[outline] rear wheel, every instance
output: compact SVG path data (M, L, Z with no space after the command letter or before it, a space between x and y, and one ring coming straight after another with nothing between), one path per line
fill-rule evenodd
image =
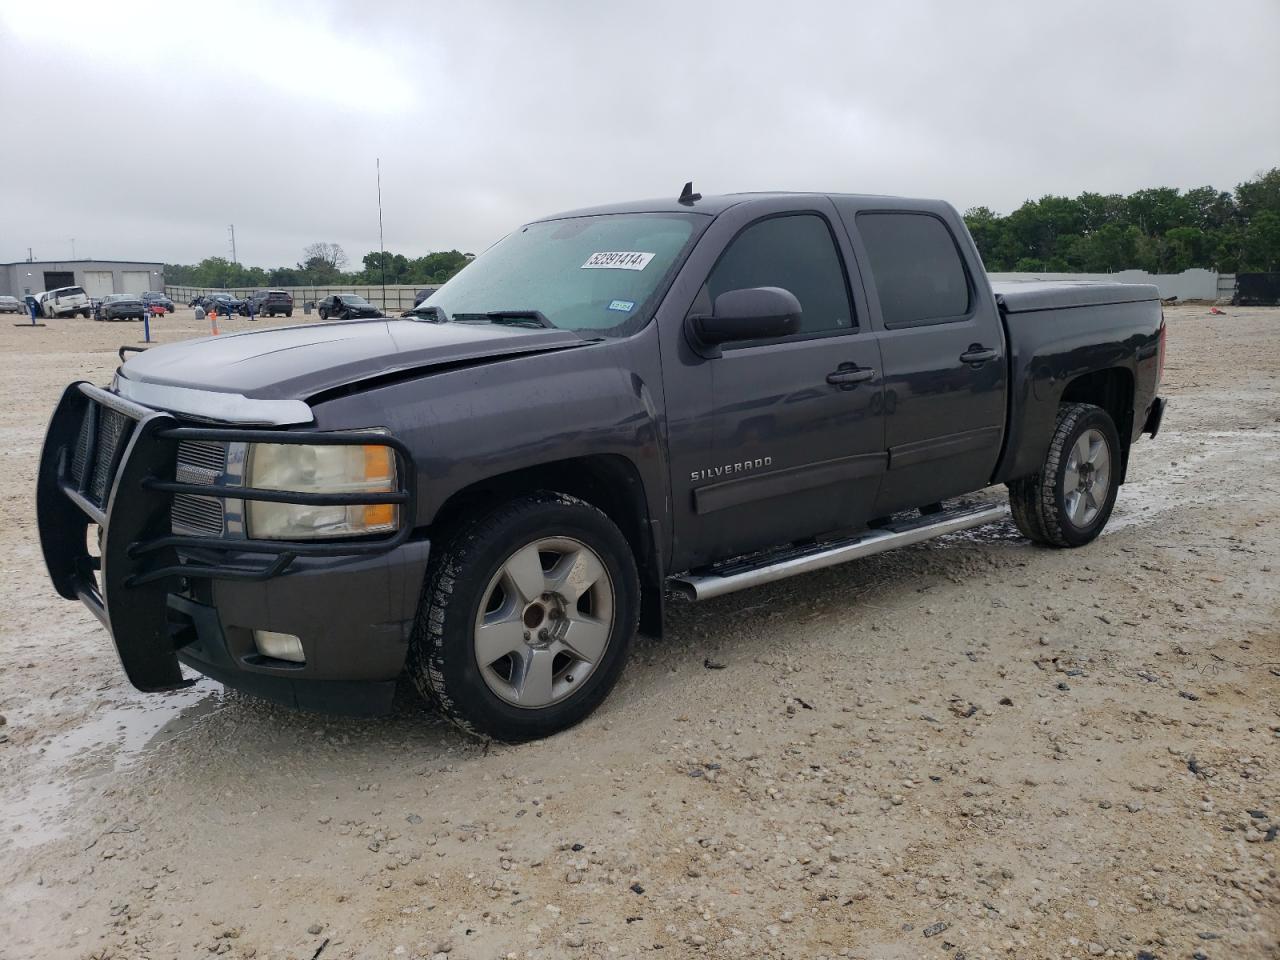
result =
M629 653L638 618L639 586L635 563L627 541L606 514L574 497L541 491L515 500L466 524L441 542L430 567L411 645L410 668L419 690L458 726L471 733L514 743L543 737L578 723L600 704L616 683Z
M1110 415L1103 409L1092 404L1071 403L1060 406L1054 432L1043 465L1038 473L1009 484L1011 512L1019 531L1035 542L1060 547L1076 547L1090 542L1099 535L1110 517L1118 491L1116 480L1121 464L1120 438Z

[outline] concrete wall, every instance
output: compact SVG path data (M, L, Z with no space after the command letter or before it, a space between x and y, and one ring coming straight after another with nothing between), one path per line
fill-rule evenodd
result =
M60 285L81 285L92 296L100 296L105 294L131 292L124 275L130 273L133 287L139 286L142 273L150 275L149 290L164 290L163 263L155 262L79 260L75 261L41 261L0 264L0 293L20 298L27 294L37 294L46 290L45 272L68 272L73 274L73 283ZM111 290L105 290L107 272L111 275Z
M1198 268L1185 271L1179 274L1153 274L1138 270L1126 270L1113 273L989 273L990 280L1095 280L1126 283L1148 283L1157 285L1162 298L1176 297L1180 300L1202 300L1213 301L1218 298L1219 276L1216 272Z

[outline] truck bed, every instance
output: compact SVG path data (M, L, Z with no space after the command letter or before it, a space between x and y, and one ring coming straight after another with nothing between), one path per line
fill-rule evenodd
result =
M1005 313L1022 313L1155 300L1159 300L1158 288L1151 284L1138 284L1102 281L1057 281L992 281L991 286L998 304Z

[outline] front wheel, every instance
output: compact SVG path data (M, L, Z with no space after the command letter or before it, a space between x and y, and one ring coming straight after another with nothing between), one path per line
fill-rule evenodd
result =
M328 312L324 309L320 309L318 312L321 320L328 320Z
M1121 447L1118 433L1110 415L1100 407L1084 403L1068 403L1060 406L1054 432L1042 467L1037 474L1008 484L1012 516L1020 531L1032 541L1058 547L1076 547L1089 543L1099 535L1111 516L1118 490L1117 480L1121 466Z
M410 670L420 691L453 722L470 733L513 743L544 737L578 723L596 709L617 682L636 632L639 604L639 581L631 548L615 524L600 510L576 498L552 492L538 492L512 501L464 525L440 543L430 566L410 648Z

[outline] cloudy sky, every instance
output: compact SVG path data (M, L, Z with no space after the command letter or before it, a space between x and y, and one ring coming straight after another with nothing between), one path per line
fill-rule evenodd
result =
M295 263L312 240L340 242L354 261L378 245L374 158L381 157L386 248L415 256L435 249L481 250L516 224L544 213L612 200L675 194L690 177L702 192L799 189L938 196L962 208L983 203L1003 212L1044 193L1124 192L1155 185L1232 187L1280 160L1280 0L1123 0L935 2L694 2L324 3L5 0L0 6L0 261L61 258L86 257L186 262L229 253L227 224L235 224L239 260L262 267Z

